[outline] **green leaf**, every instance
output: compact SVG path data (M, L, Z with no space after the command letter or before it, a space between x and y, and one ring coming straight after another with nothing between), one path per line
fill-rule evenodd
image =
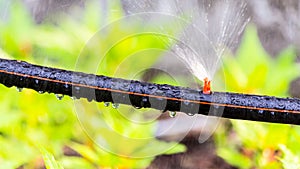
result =
M65 169L72 169L76 168L87 169L95 169L95 166L87 160L81 157L62 157L61 161L60 159L62 165L63 165Z
M39 147L38 145L40 151L42 154L45 164L47 169L63 169L62 165L56 161L53 155L46 150L46 149L39 145Z
M299 169L300 167L300 160L299 156L296 155L291 152L286 146L281 144L282 145L279 145L280 148L284 155L284 157L282 158L280 158L281 163L282 161L283 167L285 169Z
M239 152L232 148L226 147L222 147L217 150L218 155L220 156L230 164L239 168L244 169L250 168L252 164L251 160L244 156Z
M267 63L270 59L269 55L267 53L264 49L261 44L258 36L257 35L257 31L254 25L249 25L246 29L240 46L236 54L237 56L237 60L240 65L246 73L246 74L250 74L255 69L256 65L259 65L263 63Z
M69 146L77 152L83 156L83 158L84 158L95 163L100 163L99 155L98 155L96 151L94 151L91 147L77 143L73 142L68 145Z

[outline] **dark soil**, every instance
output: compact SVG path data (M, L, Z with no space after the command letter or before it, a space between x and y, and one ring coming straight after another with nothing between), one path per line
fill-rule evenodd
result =
M213 139L201 144L195 138L191 137L186 137L181 143L187 146L188 149L187 152L181 154L171 155L166 155L158 156L147 169L235 169L235 167L233 167L228 164L221 158L216 155L215 150Z

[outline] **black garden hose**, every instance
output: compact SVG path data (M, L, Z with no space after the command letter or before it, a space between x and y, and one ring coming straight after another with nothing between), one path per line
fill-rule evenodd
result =
M140 108L152 108L164 111L178 111L186 113L189 115L199 114L213 116L218 116L226 118L278 123L291 124L300 124L300 99L290 98L280 98L268 96L253 95L232 93L216 92L209 94L205 94L201 91L192 89L164 84L156 84L110 77L83 73L34 65L23 61L0 59L0 83L8 87L15 86L19 88L29 88L37 91L41 93L45 92L66 95L78 98L85 98L99 102L110 102L130 105Z

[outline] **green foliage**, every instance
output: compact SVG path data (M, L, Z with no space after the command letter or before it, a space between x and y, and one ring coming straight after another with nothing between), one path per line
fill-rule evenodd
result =
M37 164L43 155L45 164L49 169L62 167L67 168L146 168L156 155L177 153L185 151L185 146L172 142L165 142L155 139L154 134L157 123L148 120L145 115L147 111L151 114L150 110L144 110L138 111L128 106L122 106L117 110L105 107L101 104L88 102L84 100L75 101L76 105L81 105L84 116L74 114L74 101L66 96L62 101L58 101L53 94L42 94L26 89L19 93L13 88L0 87L0 158L1 168L38 168ZM142 30L143 26L136 23L132 24L125 30L121 22L114 23L110 32L106 32L105 36L97 31L108 23L123 17L123 12L119 3L109 1L108 6L113 10L108 14L109 22L105 19L97 7L97 1L91 1L87 3L85 9L72 9L73 13L58 13L52 17L57 18L54 23L50 20L37 24L32 20L30 15L24 8L20 1L12 1L9 7L9 20L0 20L0 57L23 60L43 65L72 69L88 72L121 77L134 77L135 73L145 67L150 67L158 58L166 46L159 38L148 35L135 36L123 39L119 44L113 45L121 37ZM79 153L82 157L66 156L63 151L63 146L68 146ZM136 52L156 47L157 51L151 51L142 53L144 57L135 56ZM97 69L95 60L103 55L101 68ZM101 138L106 144L101 147L93 138ZM142 124L134 123L127 119L144 122ZM140 141L134 142L119 135ZM35 143L40 143L40 148L36 148ZM105 51L100 49L110 49Z
M300 168L300 161L299 156L298 156L295 154L284 145L279 145L279 146L281 150L284 154L284 157L280 160L283 164L283 168L286 169L296 168Z
M216 135L216 142L218 146L218 154L231 164L240 168L278 168L295 165L295 161L299 155L299 134L300 128L296 126L253 122L236 120L231 120L232 128L226 129L222 127ZM224 70L226 90L235 92L261 94L273 95L281 97L288 96L288 89L290 82L300 75L299 65L295 63L296 54L293 48L289 48L280 53L275 59L267 54L260 43L255 27L251 25L247 28L241 45L236 54L236 57L230 56L225 57L223 72ZM283 160L278 160L280 153L284 155ZM289 153L290 149L293 153ZM286 159L291 157L291 160Z
M263 48L260 42L255 29L253 26L249 26L246 31L245 35L240 47L237 52L235 57L231 56L227 56L224 60L224 69L226 84L226 90L231 91L237 92L265 94L280 96L287 96L288 87L289 83L299 75L299 66L295 62L296 56L295 52L293 48L288 48L283 51L276 58L271 58Z
M46 168L49 169L63 169L63 167L55 160L54 156L50 153L44 148L43 147L39 146L40 151L42 154L45 164Z

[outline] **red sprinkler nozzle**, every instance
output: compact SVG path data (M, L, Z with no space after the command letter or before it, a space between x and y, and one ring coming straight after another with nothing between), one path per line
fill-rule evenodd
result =
M206 94L211 94L211 81L206 77L204 80L203 93Z

